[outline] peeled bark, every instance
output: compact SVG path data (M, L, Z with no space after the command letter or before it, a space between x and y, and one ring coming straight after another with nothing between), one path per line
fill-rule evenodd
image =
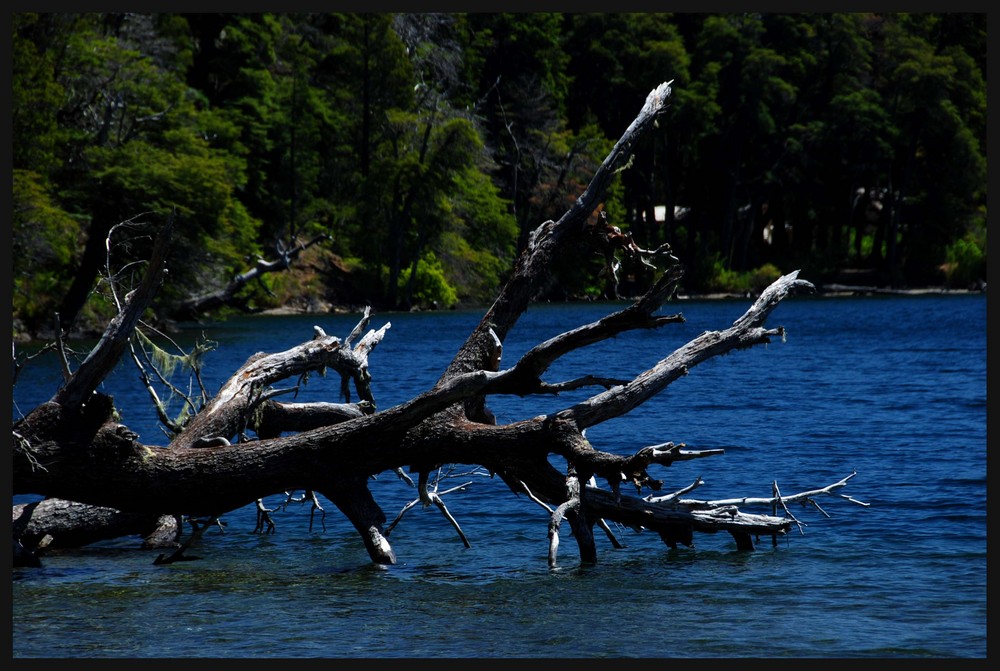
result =
M556 564L561 523L568 522L584 563L598 560L593 527L610 521L657 532L667 545L690 544L693 533L731 532L739 548L752 549L751 535L785 535L796 521L789 515L747 513L740 509L746 499L702 501L681 498L700 483L666 494L648 469L682 460L710 457L722 451L691 451L671 443L638 447L632 455L616 455L596 449L583 435L586 428L630 412L705 360L784 337L783 327L767 328L764 323L784 298L815 287L793 272L778 279L727 329L705 332L631 379L608 379L597 372L576 380L550 381L543 378L551 365L566 353L632 330L658 328L683 321L681 315L656 315L682 275L675 258L646 294L624 309L540 343L511 366L501 369L503 341L546 279L553 259L594 232L587 224L617 170L626 167L634 144L664 110L671 88L665 82L651 92L639 114L600 167L586 190L557 222L547 221L534 231L507 284L432 388L397 406L375 411L367 358L389 329L388 323L361 336L371 316L369 311L344 342L317 329L312 338L284 352L253 355L222 387L220 391L165 448L140 444L135 434L114 419L112 401L94 390L129 336L139 302L125 304L92 356L96 363L79 368L63 390L14 425L13 493L33 493L152 518L165 513L213 518L273 494L299 489L326 496L354 525L373 563L392 564L397 559L387 537L386 517L368 488L368 478L389 471L418 473L420 501L437 503L428 488L428 475L447 463L481 466L502 479L513 492L526 494L551 512L549 564ZM493 394L548 395L585 386L600 389L591 397L552 414L498 426L485 403ZM361 403L300 406L275 402L280 381L330 369L340 374L345 392L351 382ZM830 494L846 485L850 476L809 494ZM562 474L548 462L551 454L565 458L569 469ZM650 492L647 497L623 493L621 483ZM796 498L776 496L759 506ZM152 262L148 275L155 278L160 269Z

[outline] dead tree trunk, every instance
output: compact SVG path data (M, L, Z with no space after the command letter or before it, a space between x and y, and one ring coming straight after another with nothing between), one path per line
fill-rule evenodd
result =
M167 234L161 237L142 288L134 292L86 362L54 396L14 425L13 493L31 493L157 519L164 513L214 518L270 495L302 489L326 496L355 526L373 562L391 565L397 558L387 538L386 517L367 486L370 476L406 469L419 475L419 500L433 502L437 492L429 492L429 475L448 463L478 466L501 478L513 492L524 493L549 511L550 563L555 566L562 522L569 522L583 562L598 560L593 527L611 521L656 532L668 546L691 542L692 534L730 531L740 548L752 548L751 536L786 534L797 520L790 515L745 513L749 499L710 501L681 498L700 485L700 481L668 494L648 470L682 460L711 457L721 450L693 451L671 443L638 447L626 457L602 451L587 441L583 431L651 400L667 386L707 359L785 337L784 329L764 326L773 311L788 295L815 289L794 272L778 279L727 329L705 332L630 379L608 379L598 372L575 380L545 381L548 368L564 354L636 329L652 329L683 321L682 315L656 315L682 274L675 258L647 293L627 308L538 344L510 367L500 369L503 342L546 278L554 258L593 236L586 225L615 175L628 164L634 145L664 110L670 94L669 82L657 86L574 205L559 220L542 223L532 234L506 285L433 387L405 403L375 412L367 357L385 335L389 323L358 338L368 325L369 312L343 342L318 330L312 339L281 353L254 355L227 381L207 406L164 447L142 445L126 427L114 420L112 400L95 390L122 352L162 270ZM352 381L361 403L300 407L275 402L278 382L328 368L340 373L345 390ZM492 394L548 395L587 386L598 390L590 398L548 415L498 426L485 403ZM21 529L34 523L34 534L15 531L15 540L27 549L52 518L39 518L37 509L20 511ZM854 474L818 490L751 503L766 506L837 492ZM548 460L552 454L566 459L568 472L559 472Z

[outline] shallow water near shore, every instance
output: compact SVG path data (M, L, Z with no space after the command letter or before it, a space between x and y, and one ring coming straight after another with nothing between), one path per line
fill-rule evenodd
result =
M437 508L412 508L389 535L400 563L374 567L352 527L330 502L311 520L306 504L282 505L282 496L265 499L277 525L274 535L255 534L256 512L252 506L224 515L225 529L211 529L191 552L202 560L153 566L158 551L143 551L134 537L46 555L42 569L15 569L12 574L13 657L471 658L514 657L582 658L883 657L981 658L987 651L986 396L986 296L848 297L793 297L780 304L768 324L785 326L788 338L702 363L641 408L586 432L594 447L621 454L666 441L683 442L693 449L725 449L724 455L651 470L669 492L705 480L690 498L767 497L776 482L784 495L825 486L857 472L841 492L869 506L830 495L789 511L804 525L776 542L762 538L755 552L738 552L729 534L695 535L694 547L671 550L654 534L611 526L625 548L617 549L596 529L599 563L581 567L566 525L557 569L547 568L547 512L484 474L455 472L440 489L470 483L445 499L472 545L467 549ZM369 360L378 407L388 408L430 387L482 314L478 311L374 314L370 327L393 324ZM668 302L661 313L682 313L687 321L602 342L565 358L545 376L549 382L593 374L630 378L704 331L726 328L750 306L747 300ZM177 339L185 344L202 333L219 345L206 359L205 382L212 391L254 352L283 350L310 338L313 324L345 338L359 315L254 317L184 329ZM617 306L589 304L532 305L505 344L502 366L510 366L534 343L605 315ZM129 427L151 445L165 442L133 370L124 365L106 384ZM46 354L25 367L14 390L15 418L52 394L60 377L57 361ZM501 423L551 412L588 397L592 389L551 398L492 398L489 405ZM379 474L370 489L390 520L415 496L392 472ZM297 396L300 401L338 401L339 378L313 376Z

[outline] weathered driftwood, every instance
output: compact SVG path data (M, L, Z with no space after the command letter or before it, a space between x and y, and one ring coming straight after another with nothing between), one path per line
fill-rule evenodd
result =
M191 298L179 306L175 316L184 319L196 318L214 309L224 306L233 306L247 309L246 301L236 298L242 288L254 281L259 281L268 273L279 272L290 268L304 251L317 244L332 239L329 235L324 234L315 236L306 242L294 240L290 246L279 240L275 250L275 259L269 260L258 258L252 268L235 276L223 287Z
M48 548L71 548L126 536L138 535L144 538L143 546L149 548L177 546L181 532L174 516L143 513L125 513L115 509L90 505L58 499L46 499L36 502L14 505L12 509L13 535L25 550L41 547Z
M144 445L114 418L112 400L95 391L128 339L150 291L135 292L86 362L56 395L14 425L13 493L32 493L149 516L165 513L212 519L272 494L301 490L327 497L354 525L374 563L395 563L385 516L368 487L369 478L386 471L418 473L417 502L436 505L468 542L436 490L429 489L429 474L447 463L480 466L503 480L512 491L526 494L550 511L550 563L555 565L562 521L569 523L583 562L597 561L594 524L608 532L607 521L655 531L669 547L691 543L692 533L729 531L741 549L752 549L751 535L786 534L795 520L790 515L744 513L737 501L714 505L655 494L663 485L647 471L652 466L711 456L668 443L640 448L628 456L597 450L585 437L586 428L630 412L705 360L784 337L783 327L766 328L767 319L785 297L815 288L793 272L778 279L727 329L705 332L630 379L608 379L598 372L578 379L549 381L543 378L553 363L569 352L635 329L661 328L684 320L680 315L655 315L675 289L681 273L675 259L647 293L628 307L539 344L508 368L500 368L504 340L545 280L553 259L593 232L586 225L616 172L627 164L634 144L664 109L671 90L668 82L652 90L639 114L599 168L587 189L558 221L548 221L537 227L496 299L433 387L402 404L375 412L367 359L390 325L366 331L370 310L343 343L317 327L312 339L281 353L253 355L223 386L207 406L164 447ZM493 394L549 394L595 386L596 394L557 412L499 426L485 402ZM341 392L347 397L351 381L361 402L353 407L277 405L277 383L332 369L342 377ZM143 286L156 284L163 260L152 262ZM622 492L622 483L655 493L647 498ZM569 467L561 473L548 461L551 454L563 457ZM830 493L847 480L813 492Z
M312 426L325 419L328 423L362 415L360 407L328 404L293 407L273 403L260 418L253 417L264 403L290 390L272 389L271 384L331 368L345 379L353 380L358 394L367 407L374 407L367 356L381 340L389 327L388 323L377 331L372 331L353 348L347 346L336 337L318 331L313 339L284 352L269 355L261 353L255 354L226 382L204 409L199 412L170 445L171 449L192 447L199 441L210 440L214 437L229 439L244 433L251 421L264 426L271 425L270 433L293 429L297 426Z

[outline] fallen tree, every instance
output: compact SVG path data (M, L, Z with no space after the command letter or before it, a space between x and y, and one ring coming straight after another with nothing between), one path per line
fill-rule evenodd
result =
M170 225L161 230L141 285L129 293L98 345L48 402L42 403L13 426L13 492L49 496L44 504L14 507L14 544L20 563L31 563L40 548L68 535L62 516L73 515L76 542L107 535L109 526L179 543L186 517L194 530L168 561L185 558L182 552L225 513L258 501L259 527L268 522L261 497L294 491L323 495L355 526L373 562L390 565L397 560L387 537L386 517L368 487L370 477L392 470L413 486L407 472L416 474L416 500L438 506L466 540L430 478L442 465L457 464L479 467L549 510L549 564L556 565L562 523L567 522L583 562L597 561L594 526L607 530L607 521L656 532L669 547L691 543L694 533L730 532L739 549L753 550L753 537L785 535L797 522L785 504L838 493L852 476L807 492L768 498L709 501L685 498L701 481L667 493L649 471L682 460L711 457L722 450L694 451L672 442L642 447L627 456L602 451L587 441L585 429L629 412L708 359L785 337L784 328L764 325L783 298L815 287L793 272L778 279L727 329L705 332L630 379L610 379L597 373L574 380L548 381L543 378L553 363L567 353L636 329L657 329L684 320L681 315L657 315L683 275L679 261L662 248L654 253L669 264L647 293L625 308L538 344L509 367L501 368L504 339L547 279L554 257L587 245L613 262L607 250L616 246L631 254L644 253L602 217L592 218L616 172L627 167L633 146L665 109L671 88L666 82L650 92L640 112L596 172L586 190L558 221L545 221L532 234L509 279L434 386L405 403L376 411L368 359L390 326L368 330L370 310L344 341L317 328L310 339L284 352L253 355L189 421L172 426L173 438L163 447L141 444L136 434L117 421L112 400L95 390L134 341L138 320L160 284L169 246ZM590 398L550 414L499 425L486 404L492 394L549 395L586 386L599 390ZM340 375L346 403L278 403L280 382L329 369ZM769 506L772 514L746 513L743 507ZM564 473L551 464L552 454L565 459ZM359 399L350 403L351 386Z
M240 289L253 282L257 282L266 292L271 293L261 279L267 274L284 271L292 267L303 252L315 245L330 239L329 235L316 235L305 243L295 239L290 244L280 239L275 244L275 257L272 261L259 257L252 268L233 277L226 286L197 295L185 301L178 306L172 316L179 319L195 319L222 306L231 306L249 312L248 299L239 297Z

